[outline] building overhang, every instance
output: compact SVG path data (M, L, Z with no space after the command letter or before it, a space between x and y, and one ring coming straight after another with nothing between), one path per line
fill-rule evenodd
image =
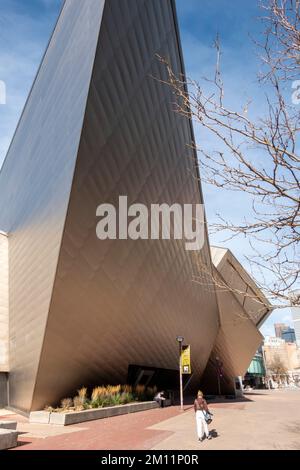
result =
M212 246L211 249L212 262L218 274L230 291L237 299L242 306L249 317L255 324L259 328L268 317L272 311L273 307L260 288L229 249L220 247Z

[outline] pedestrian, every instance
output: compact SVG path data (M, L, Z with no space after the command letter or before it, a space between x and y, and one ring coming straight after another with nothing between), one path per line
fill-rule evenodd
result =
M164 401L166 400L165 393L166 392L162 391L160 392L159 392L155 395L154 400L158 403L160 407L164 407Z
M205 418L206 413L211 414L209 411L206 400L203 397L203 393L199 390L197 394L197 397L194 402L194 407L196 419L197 431L198 438L201 443L206 436L208 440L212 438L208 430L208 426L206 420L206 416Z

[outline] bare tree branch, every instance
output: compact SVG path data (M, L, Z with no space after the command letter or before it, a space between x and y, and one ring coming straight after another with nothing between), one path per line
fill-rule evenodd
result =
M232 238L241 235L246 236L252 243L253 248L259 242L266 246L265 250L253 249L253 255L249 260L255 269L265 273L266 283L258 282L270 299L279 299L290 302L290 291L299 287L300 243L300 158L299 149L300 111L291 101L291 79L300 78L300 0L269 0L261 5L265 31L263 45L257 42L262 60L262 71L258 73L261 84L266 87L265 112L253 119L249 114L251 102L247 102L240 110L232 109L224 101L225 94L221 71L221 50L219 38L215 41L217 57L215 74L212 80L205 78L200 82L178 76L172 70L167 60L160 58L168 73L168 79L164 83L171 87L174 95L174 107L175 111L199 124L206 135L214 138L215 148L188 143L198 151L202 180L218 189L246 193L252 198L252 220L244 219L240 225L220 217L218 223L211 225L212 232L223 230ZM300 296L295 296L291 303L300 304ZM212 91L206 93L207 83Z

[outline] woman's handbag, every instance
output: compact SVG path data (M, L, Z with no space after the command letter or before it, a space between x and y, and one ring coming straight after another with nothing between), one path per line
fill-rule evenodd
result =
M210 424L212 421L212 414L210 412L204 411L203 410L204 417L207 424Z

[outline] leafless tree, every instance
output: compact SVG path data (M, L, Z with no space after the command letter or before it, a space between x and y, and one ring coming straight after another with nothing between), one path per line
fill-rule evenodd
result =
M205 263L200 261L198 265L201 274L193 279L195 283L200 283L209 290L212 286L217 293L230 293L236 297L239 302L244 307L245 302L248 300L252 300L252 308L248 308L248 311L245 310L235 311L235 315L239 320L246 321L250 318L256 323L258 323L263 314L276 308L284 308L280 304L271 306L267 299L265 299L261 296L258 296L256 292L249 286L245 289L237 287L235 282L230 279L225 280L217 268L211 267Z
M248 238L253 250L253 256L248 258L256 274L256 281L269 298L290 302L290 291L299 287L300 239L300 184L299 180L300 160L298 136L300 128L300 106L292 102L292 92L296 102L300 102L300 81L298 91L292 89L292 81L300 76L300 0L269 0L261 5L261 19L264 24L264 35L262 40L256 42L261 57L262 65L257 77L265 90L265 106L260 106L266 111L259 115L259 109L252 110L250 101L238 109L231 109L226 103L224 85L221 72L221 51L219 39L215 43L217 58L215 74L212 79L205 78L200 81L187 79L174 73L167 60L159 58L167 68L168 78L165 83L173 89L175 111L199 124L204 136L211 135L214 139L215 148L193 144L198 152L202 180L221 190L248 193L252 200L252 216L238 224L219 216L218 222L209 227L214 231L226 230L229 238L242 235ZM293 296L293 304L300 304L300 296ZM261 243L265 243L265 249L259 249Z
M273 374L279 378L286 376L288 371L287 368L281 359L279 355L275 355L272 361L269 366L269 368L272 373Z

